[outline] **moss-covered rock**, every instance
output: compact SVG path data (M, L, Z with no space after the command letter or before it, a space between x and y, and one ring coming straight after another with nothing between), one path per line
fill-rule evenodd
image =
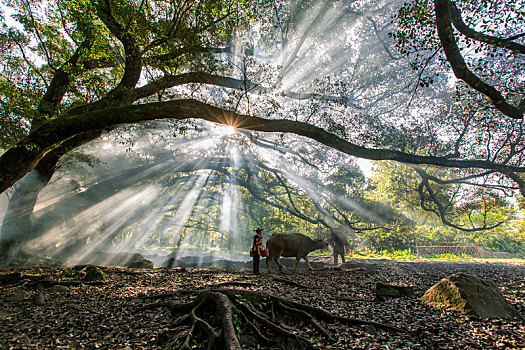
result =
M462 273L456 273L442 280L428 290L423 296L421 300L426 304L438 308L443 308L460 312L466 314L482 317L499 318L516 318L520 317L519 313L508 303L499 289L493 281L476 277Z

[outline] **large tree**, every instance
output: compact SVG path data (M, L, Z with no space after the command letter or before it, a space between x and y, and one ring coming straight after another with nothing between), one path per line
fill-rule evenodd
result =
M123 1L46 1L15 0L5 1L18 25L4 22L1 35L2 148L7 149L0 158L0 191L5 191L34 169L44 186L54 173L58 160L67 152L120 125L160 119L185 120L201 119L242 129L304 136L350 156L374 160L390 160L410 164L422 180L417 192L426 208L444 218L449 203L468 200L470 195L508 195L517 190L525 195L523 131L522 40L519 6L513 1L476 7L469 2L417 1L400 6L395 0L369 3L330 1L221 1L217 0ZM11 205L31 209L40 188L20 183L15 194L25 198ZM474 22L499 17L495 15L506 15L516 27L495 24L489 35L472 29ZM457 84L455 95L451 93L448 65L464 84ZM435 187L453 183L458 189L437 194ZM397 48L388 36L388 32L397 39ZM469 54L470 45L478 45L474 54ZM372 33L373 40L358 35Z

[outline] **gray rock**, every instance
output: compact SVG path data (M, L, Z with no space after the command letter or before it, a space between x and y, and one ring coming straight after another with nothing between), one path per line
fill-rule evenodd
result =
M479 317L500 318L507 318L511 319L521 317L519 313L508 303L499 289L493 281L476 277L463 273L456 273L442 280L428 290L421 299L423 303L438 308L444 308Z
M244 347L253 348L257 345L255 340L252 336L243 334L244 335L240 335L239 340L241 347Z
M59 285L55 285L50 288L51 291L59 293L66 293L70 291L70 290L67 286Z
M128 267L133 268L140 268L153 269L154 266L153 261L146 259L141 259L143 260L133 262L128 264Z
M42 293L38 293L35 298L35 304L41 306L45 304L45 299L43 294Z
M414 290L412 286L393 285L377 282L376 285L376 297L379 299L386 297L398 297L411 296L414 294Z
M88 266L83 270L85 273L85 277L84 275L83 281L90 282L105 281L105 275L101 269L95 266Z
M21 301L26 300L30 298L30 293L26 291L23 290L19 292L15 295L15 300L17 301Z

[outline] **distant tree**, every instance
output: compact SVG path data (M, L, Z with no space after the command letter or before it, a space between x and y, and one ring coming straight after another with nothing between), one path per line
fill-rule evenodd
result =
M476 231L480 229L492 229L511 219L513 214L510 204L494 192L485 190L482 186L472 191L466 190L453 181L431 186L424 177L445 177L447 169L432 169L433 173L420 176L421 169L388 162L375 164L376 173L371 179L372 187L371 191L367 192L369 197L388 204L404 212L416 222L423 225L427 220L434 221L433 217L428 218L428 213L433 213L440 218L443 224L464 231ZM430 191L425 193L425 188Z

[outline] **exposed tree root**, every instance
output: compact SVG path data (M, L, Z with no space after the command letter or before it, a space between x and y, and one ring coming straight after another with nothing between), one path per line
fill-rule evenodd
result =
M290 314L293 316L294 315L299 316L311 323L317 330L327 338L330 340L333 340L332 336L308 313L305 311L291 307L285 305L278 301L277 304L281 309Z
M241 349L241 339L248 337L260 344L264 344L283 349L313 349L314 345L307 337L305 331L309 323L311 330L316 332L330 342L335 341L334 336L321 325L319 321L342 323L348 325L370 325L388 331L409 332L397 327L380 323L349 318L336 315L316 307L302 304L277 296L263 292L235 289L215 289L211 290L201 290L193 301L186 303L170 302L150 304L145 308L165 307L169 308L173 316L179 316L172 324L171 329L158 338L165 348L177 347L183 349L192 349L196 347L200 349L224 349L233 350Z
M190 343L194 337L198 337L197 333L197 327L201 327L207 335L206 339L208 344L207 349L217 348L215 341L225 349L242 349L237 337L233 320L231 304L228 296L219 292L207 291L200 292L194 301L189 303L167 303L172 314L189 313L191 317L182 317L176 322L175 327L188 321L192 324L181 347L183 349L191 349ZM217 325L223 330L222 342L219 338L219 333L207 322L197 315L198 311L203 311L203 314L216 321Z
M257 284L249 282L239 281L229 281L225 282L215 284L209 285L208 285L204 288L212 288L230 286L250 287L258 286L257 285Z

